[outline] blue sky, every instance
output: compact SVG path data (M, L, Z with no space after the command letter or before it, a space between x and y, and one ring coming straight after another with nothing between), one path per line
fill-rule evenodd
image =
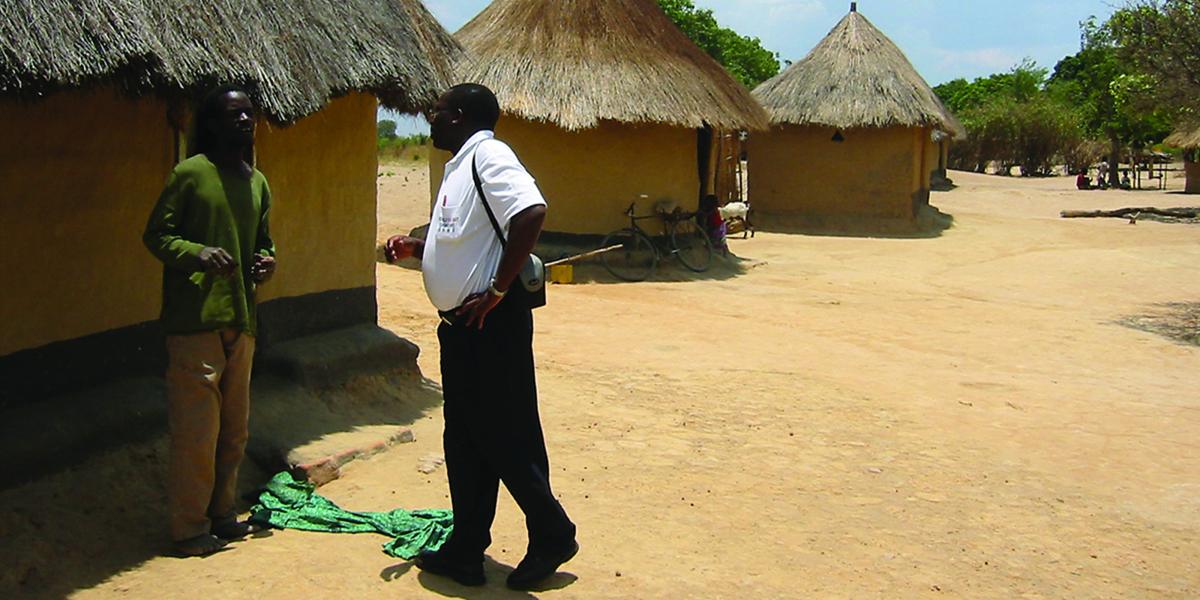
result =
M999 3L976 0L859 0L858 9L897 44L932 86L963 76L968 79L1006 71L1027 56L1050 70L1064 56L1077 52L1079 45L1079 22L1093 16L1106 19L1120 0L1009 0ZM692 0L698 7L712 9L719 23L742 34L760 38L764 46L788 60L800 60L849 10L849 0ZM425 0L426 7L452 33L481 11L491 0ZM401 130L415 131L421 127L407 122Z

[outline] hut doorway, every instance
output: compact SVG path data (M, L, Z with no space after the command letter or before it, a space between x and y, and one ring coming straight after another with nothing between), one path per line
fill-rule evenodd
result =
M738 201L744 201L742 160L743 156L741 133L735 130L719 130L707 125L697 131L697 153L700 188L700 199L715 195L718 205Z

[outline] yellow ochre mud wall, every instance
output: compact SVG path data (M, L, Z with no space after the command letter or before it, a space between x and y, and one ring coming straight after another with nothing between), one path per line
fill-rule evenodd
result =
M155 319L160 306L161 266L142 246L142 233L150 211L173 164L173 134L166 118L166 105L150 100L130 100L109 89L80 93L59 93L37 103L0 102L0 128L6 139L0 146L0 288L1 356L20 350Z
M930 165L928 159L929 130L924 128L855 129L842 131L844 142L833 142L835 128L784 126L761 133L752 133L748 143L748 192L750 201L757 211L822 216L912 219L915 215L916 206L928 202L929 175L936 163Z
M637 202L637 214L651 214L654 203L664 199L675 200L685 210L697 209L700 188L696 130L660 125L632 125L605 121L595 128L572 133L549 124L531 122L505 115L498 124L496 137L508 143L535 178L549 206L545 230L558 233L602 234L629 224L622 212L633 202ZM441 182L444 166L451 156L441 151L431 154L431 199Z
M939 143L932 141L931 136L926 136L923 141L924 161L924 167L931 179L938 170L941 146Z
M276 277L260 291L260 302L282 297L297 296L330 290L375 286L376 197L377 193L376 99L368 94L354 94L334 101L325 108L287 128L277 128L260 122L256 144L257 166L267 178L272 192L272 236L276 242L279 265Z
M1200 162L1185 161L1185 193L1190 194L1200 194Z
M166 119L166 104L150 99L132 100L108 88L91 91L59 93L37 103L0 102L0 131L5 131L5 144L0 145L0 287L0 319L5 324L0 339L0 357L26 349L155 320L161 305L161 266L142 245L143 228L175 159L173 132ZM333 101L326 109L284 130L260 123L258 131L258 167L267 175L273 195L272 227L280 258L279 273L260 293L260 301L327 290L374 286L375 178L375 99L360 94Z

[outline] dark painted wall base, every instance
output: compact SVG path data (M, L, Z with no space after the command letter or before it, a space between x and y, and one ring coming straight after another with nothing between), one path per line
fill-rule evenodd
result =
M128 443L149 440L165 432L167 417L164 380L160 374L150 376L114 379L76 392L56 395L48 401L25 403L0 412L0 456L5 457L5 468L0 470L0 490L34 479L81 462L98 453ZM296 411L313 410L313 402L320 402L323 390L338 389L359 376L381 376L389 378L402 371L416 375L419 350L414 344L372 324L362 324L277 343L257 356L252 386L251 449L258 447L260 456L287 452L287 443L298 443L305 438L295 426L280 427L280 421L293 419ZM327 432L319 422L311 433L315 437ZM265 443L258 435L266 431L277 434ZM386 392L381 392L371 398L386 398Z
M166 354L163 333L157 322L148 322L14 353L0 358L0 411L45 398L120 379L143 376L160 377L166 367ZM377 323L376 288L370 287L329 291L297 297L283 298L264 303L259 308L260 327L258 345L260 350L284 341L354 325Z
M360 288L336 290L301 296L278 299L262 304L259 309L259 348L266 348L277 343L326 331L367 323L377 324L377 310L376 287L370 286Z

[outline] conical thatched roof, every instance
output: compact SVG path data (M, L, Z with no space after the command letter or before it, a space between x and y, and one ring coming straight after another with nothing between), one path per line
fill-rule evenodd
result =
M1200 127L1186 127L1178 129L1165 139L1165 143L1171 146L1184 149L1193 149L1200 148Z
M528 119L551 122L570 131L593 127L603 119L633 123L664 123L688 127L765 128L767 117L748 92L715 61L681 33L653 0L497 0L455 34L468 53L455 70L459 80L481 83L496 91L505 112Z
M963 130L897 46L862 15L852 9L806 57L756 89L754 95L769 113L773 124L822 125L843 129L862 127L931 126L961 137Z
M461 49L418 0L6 0L0 4L0 96L34 97L54 91L113 81L136 93L151 92L166 96L190 94L219 82L235 82L249 87L267 116L283 123L318 111L331 98L355 90L374 92L386 106L413 113L432 104L451 79L451 68Z

